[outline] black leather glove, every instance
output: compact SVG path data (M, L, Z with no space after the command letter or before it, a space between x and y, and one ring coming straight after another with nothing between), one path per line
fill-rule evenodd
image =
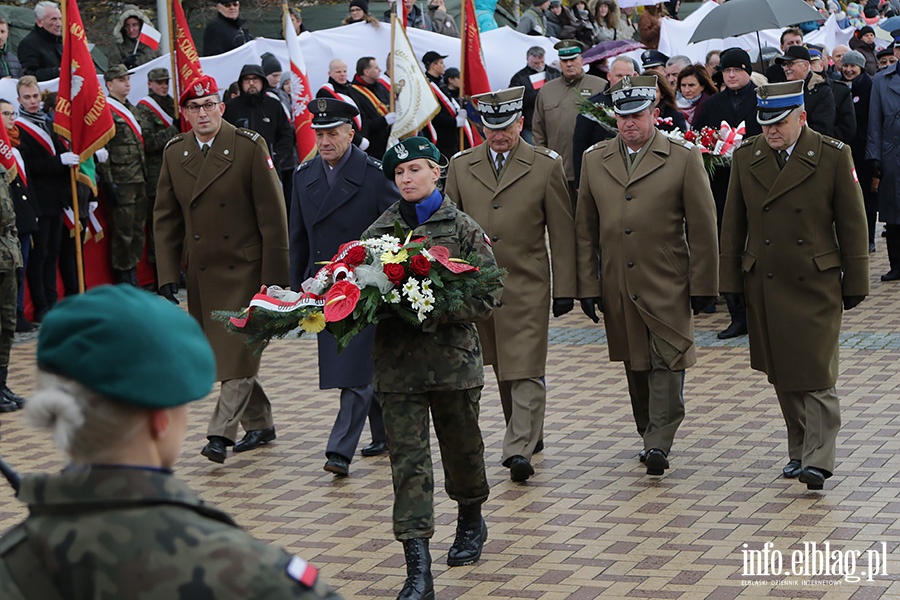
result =
M123 64L129 69L135 69L138 65L138 58L136 54L133 53L128 55L123 58Z
M872 174L873 178L881 179L883 174L881 161L877 159L869 159L868 161Z
M118 187L115 183L106 179L102 180L101 188L108 206L112 207L120 205Z
M573 310L574 306L574 299L568 298L554 298L552 304L552 313L554 317L559 317Z
M597 312L603 313L603 305L601 297L597 297L591 298L580 299L580 302L583 313L595 323L599 322L599 318Z
M864 294L859 296L843 296L843 304L844 310L850 310L854 308L860 304L866 297Z
M734 306L738 308L742 308L746 307L746 299L744 293L722 293L723 296L728 304Z
M175 283L168 283L159 287L158 294L162 296L171 302L177 305L179 304L179 302L175 295L178 293L178 285Z
M694 315L697 315L705 309L714 304L716 300L716 296L690 296L690 303Z

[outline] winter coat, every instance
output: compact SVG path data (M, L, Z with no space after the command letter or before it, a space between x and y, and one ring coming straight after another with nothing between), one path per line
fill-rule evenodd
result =
M876 47L874 43L875 42L868 44L862 41L854 34L850 39L848 44L851 49L862 53L866 60L865 71L873 78L878 70L878 63L876 55Z
M131 5L125 5L124 9L113 28L113 37L116 43L110 50L108 56L110 65L123 64L130 69L146 63L160 56L160 51L144 44L136 43L138 41L129 39L125 34L124 28L126 20L133 17L138 19L143 23L153 27L153 24L137 6Z
M209 22L204 32L203 43L203 56L211 56L221 54L237 48L255 38L245 26L246 21L242 18L228 19L218 12L215 17Z
M536 100L541 87L535 88L530 77L539 72L527 65L524 68L514 74L509 83L509 87L521 86L525 88L523 98L524 129L531 132ZM561 76L560 71L550 66L545 66L544 70L545 76L544 84L548 83L553 80Z
M868 137L865 156L867 160L875 159L881 161L883 174L878 191L878 205L880 219L889 224L900 225L900 117L900 69L897 64L875 75L873 83L870 102L868 129Z
M59 69L62 59L62 37L54 35L42 28L35 25L31 32L25 36L19 44L17 50L18 57L22 67L24 75L33 75L40 81L47 81L59 77Z
M804 128L783 170L779 168L775 154L761 135L745 141L735 152L721 235L721 292L743 293L746 298L752 368L767 373L770 382L785 391L815 391L836 385L843 296L868 295L869 287L867 228L862 195L856 180L850 148L841 142Z
M12 51L8 42L6 47L0 50L0 78L7 77L20 78L24 75L22 66L16 54L12 52Z
M804 102L809 126L814 130L824 135L833 136L835 127L836 117L835 97L831 88L820 75L810 72L806 78L804 88Z

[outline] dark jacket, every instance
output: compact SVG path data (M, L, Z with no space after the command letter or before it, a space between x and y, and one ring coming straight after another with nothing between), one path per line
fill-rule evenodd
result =
M37 215L35 205L29 198L29 193L28 189L23 182L21 176L17 176L9 185L10 193L15 208L16 218L16 227L19 235L34 233L38 232Z
M244 25L246 22L243 18L229 19L218 13L207 26L204 32L203 45L203 56L211 56L221 54L237 48L255 38Z
M380 163L352 145L348 150L350 156L337 174L333 186L328 186L323 159L319 156L302 164L294 174L290 214L290 277L292 290L299 291L303 282L314 275L323 266L317 262L330 260L337 252L340 245L360 238L362 232L399 198L399 191L382 173ZM372 349L375 328L369 328L356 337L342 353L338 354L335 338L326 331L318 335L319 383L321 389L368 386L373 380Z
M441 108L437 115L432 119L431 124L436 134L437 140L432 140L442 154L448 159L462 149L459 146L459 129L456 123L456 114L452 114L448 108L439 98L438 100ZM449 92L442 84L441 79L425 74L429 81L437 85L449 97ZM426 129L426 137L430 137L427 133Z
M281 102L267 93L269 86L264 73L259 65L252 64L243 66L238 79L239 83L246 75L255 75L260 77L263 83L262 91L257 95L248 96L239 90L239 95L226 103L225 120L235 126L255 131L261 134L265 140L272 158L279 171L292 168L290 162L294 160L293 148L295 143L294 130Z
M868 130L870 103L873 83L871 77L864 71L850 83L852 104L855 110L856 122L856 132L850 144L854 161L858 168L864 164Z
M22 127L20 127L20 144L19 149L24 161L32 199L37 209L38 216L57 216L64 207L71 204L71 189L69 169L61 163L60 156L66 149L56 134L52 132L52 124L46 116L42 114L44 129L51 137L55 151L55 155L48 153L43 145ZM19 119L27 119L24 114Z
M848 44L851 49L860 52L865 57L866 61L865 70L870 76L874 76L878 69L878 64L876 54L876 48L874 43L868 44L862 41L854 34L850 39Z
M55 36L44 29L35 25L31 32L20 42L17 51L18 57L25 75L33 75L40 81L46 81L59 77L60 65L62 58L62 40L60 36Z
M900 121L897 117L900 112L900 62L879 72L874 78L871 91L866 154L866 159L881 161L883 174L878 189L878 210L880 220L892 225L900 225L900 145L896 144L900 136Z
M11 51L8 41L6 47L0 50L0 78L5 77L20 78L23 74L22 66L16 54Z
M539 72L527 65L524 68L514 74L510 81L509 87L524 86L524 91L523 104L524 124L523 129L531 131L536 99L539 91L534 88L532 83L530 77ZM546 78L544 84L561 76L560 71L550 66L545 66Z
M848 144L851 144L856 134L856 116L850 87L844 82L840 81L836 81L826 77L825 82L831 87L835 102L835 119L833 133L834 137Z
M612 139L616 133L592 117L580 113L577 117L573 137L573 164L576 184L580 183L582 162L584 152L593 145L603 140ZM589 101L596 105L611 108L611 96L602 92L589 98Z
M836 109L834 93L823 77L810 71L805 79L804 92L804 100L808 123L811 128L819 133L831 137L835 136Z

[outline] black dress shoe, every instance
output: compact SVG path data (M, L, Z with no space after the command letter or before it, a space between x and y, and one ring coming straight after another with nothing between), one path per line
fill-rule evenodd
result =
M876 252L876 246L874 243L870 243L869 246L869 253L873 253Z
M325 471L330 472L340 477L345 477L349 475L349 461L342 456L333 453L328 459L323 467Z
M35 331L37 329L35 325L29 321L25 316L24 313L18 312L17 315L15 333L27 333Z
M822 490L826 476L821 470L813 467L807 467L802 469L799 475L799 481L806 484L809 490Z
M227 438L219 436L210 436L209 441L202 449L200 453L211 461L221 464L225 462L227 450L226 449L229 444Z
M749 334L746 321L740 320L736 321L732 321L730 325L724 330L717 334L717 339L729 339Z
M647 455L647 451L645 450L641 450L639 454L639 459L640 463L645 463L646 461Z
M252 450L260 446L268 443L276 439L275 427L272 426L267 428L259 430L253 430L246 432L245 437L234 446L234 453L242 452Z
M8 386L4 385L2 389L2 396L7 400L14 403L19 409L24 408L27 402L26 398L13 392Z
M539 453L543 451L545 447L543 439L540 439L536 444L533 453Z
M387 442L377 442L373 441L373 442L364 447L360 452L363 457L371 457L378 456L384 454L388 452L388 447Z
M5 396L0 395L0 413L5 413L14 412L20 408L14 403L15 402L8 400Z
M802 468L801 461L796 459L791 459L785 466L783 469L783 476L786 478L797 478L800 474L803 469Z
M881 276L881 281L895 281L900 280L900 269L891 269L889 272Z
M655 476L659 476L663 475L665 470L669 468L669 463L666 454L661 449L654 448L647 451L645 463L647 475Z
M512 481L519 482L524 482L535 473L534 468L528 460L522 456L517 455L512 457L508 460L507 465L510 470L510 476Z

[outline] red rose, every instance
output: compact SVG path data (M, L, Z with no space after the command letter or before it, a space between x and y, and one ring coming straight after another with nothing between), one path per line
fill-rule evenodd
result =
M355 267L358 266L364 262L366 258L366 251L364 247L360 246L355 246L349 250L344 260L345 263L351 267Z
M423 255L419 254L412 257L410 264L410 270L415 274L423 277L427 276L431 268L430 261Z
M387 264L383 266L383 271L393 285L400 285L406 275L404 267L399 264Z

